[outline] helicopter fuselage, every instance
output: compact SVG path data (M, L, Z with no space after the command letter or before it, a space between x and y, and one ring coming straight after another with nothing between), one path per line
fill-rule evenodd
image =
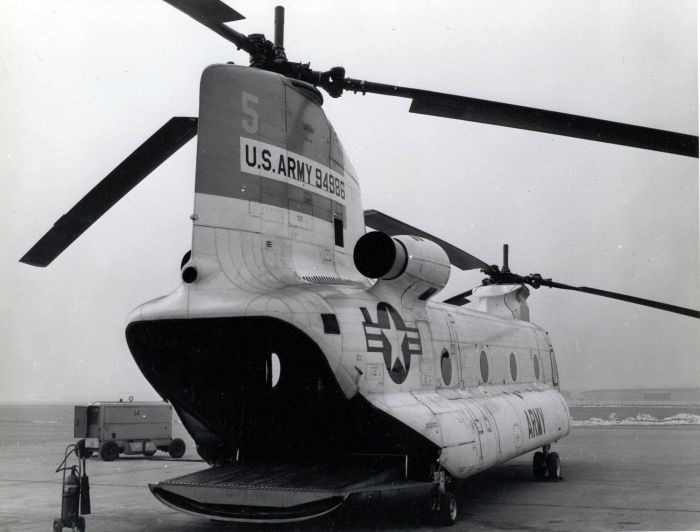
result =
M204 456L214 464L238 460L269 461L319 460L350 454L402 454L422 466L435 462L459 479L567 436L570 429L568 409L555 384L557 378L552 347L545 332L533 324L433 302L409 310L388 297L378 298L370 289L329 287L311 284L258 295L238 293L224 300L216 290L184 285L170 295L138 309L126 331L130 347L144 375L164 397L173 403Z
M381 237L365 248L365 263L383 263L387 270L369 279L357 269L352 253L365 230L357 175L321 107L321 95L312 87L276 74L230 65L215 65L205 69L201 85L193 246L182 266L183 283L170 295L138 307L129 318L126 340L142 371L162 396L173 403L203 455L209 462L300 460L357 453L404 455L420 467L438 464L455 477L462 477L565 437L570 428L567 405L559 393L553 349L545 331L525 320L523 286L485 287L483 311L465 309L432 300L448 281L451 263L441 247L418 236ZM394 246L401 256L390 258Z

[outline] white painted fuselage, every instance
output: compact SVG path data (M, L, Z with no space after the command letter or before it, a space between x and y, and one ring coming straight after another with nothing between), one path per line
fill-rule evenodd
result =
M365 230L357 176L311 89L278 75L229 65L215 65L206 70L202 79L192 255L184 266L197 274L167 296L142 305L130 315L126 338L139 366L160 393L172 401L197 443L217 447L219 454L242 456L259 441L245 432L286 423L278 439L289 441L286 451L323 445L324 423L333 425L327 432L345 433L344 423L362 424L360 409L352 410L359 400L381 419L392 419L400 426L396 434L414 434L418 446L384 440L373 450L372 427L360 431L362 451L394 450L436 459L452 476L462 478L562 438L571 430L567 405L559 392L553 349L545 330L513 314L466 309L432 300L449 277L449 263L441 249L436 251L416 237L404 242L408 255L406 271L392 280L370 281L353 264L352 249ZM317 439L294 443L292 416ZM270 377L272 354L279 359L279 376ZM304 400L287 413L278 413L296 400L295 388ZM513 285L501 290L515 293L521 288ZM492 294L483 301L505 299Z

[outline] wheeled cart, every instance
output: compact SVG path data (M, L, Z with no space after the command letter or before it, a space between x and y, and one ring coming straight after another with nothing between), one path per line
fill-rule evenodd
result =
M98 402L88 406L75 406L74 437L85 439L87 456L97 451L104 461L114 461L120 454L152 456L158 451L167 452L174 458L180 458L184 455L186 448L184 441L178 438L172 439L172 406L164 402L123 402Z

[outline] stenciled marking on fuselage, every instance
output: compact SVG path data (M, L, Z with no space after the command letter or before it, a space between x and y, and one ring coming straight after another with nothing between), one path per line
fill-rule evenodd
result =
M528 438L530 439L544 435L546 431L544 415L541 408L535 408L531 409L526 409L525 414L528 425Z
M331 198L344 200L346 195L344 179L340 177L328 167L309 158L270 144L244 137L240 137L240 164L242 172L250 173L315 189Z
M330 223L334 217L346 220L346 206L341 202L327 197L310 189L304 189L293 184L271 179L257 175L240 173L235 179L226 178L198 179L195 184L195 193L245 200L273 206L308 215Z
M382 352L388 374L395 383L400 384L406 380L410 367L412 355L422 355L422 350L419 332L417 328L407 327L399 312L387 303L379 302L377 306L377 320L373 321L369 312L365 307L359 308L364 318L363 324L368 352ZM400 342L399 347L395 348L393 340ZM392 321L396 330L392 330ZM391 339L383 332L387 331Z

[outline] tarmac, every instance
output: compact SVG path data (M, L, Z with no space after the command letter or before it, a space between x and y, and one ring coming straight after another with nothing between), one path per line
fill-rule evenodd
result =
M573 428L572 434L553 447L562 457L562 482L532 481L530 455L523 456L455 485L460 513L454 531L517 530L556 531L587 530L700 530L700 426L598 427ZM87 531L145 531L156 532L248 530L428 530L435 528L421 519L416 500L400 500L368 506L349 505L326 517L293 525L255 526L215 522L166 508L151 495L147 485L205 468L196 453L192 441L178 425L173 434L186 440L188 450L182 459L174 460L162 452L151 458L134 456L107 463L94 456L87 461L87 472L90 478L92 514L86 516ZM67 424L46 425L28 422L3 422L0 426L0 531L49 531L54 518L60 515L61 493L61 473L53 473L63 457L65 446L75 441Z

